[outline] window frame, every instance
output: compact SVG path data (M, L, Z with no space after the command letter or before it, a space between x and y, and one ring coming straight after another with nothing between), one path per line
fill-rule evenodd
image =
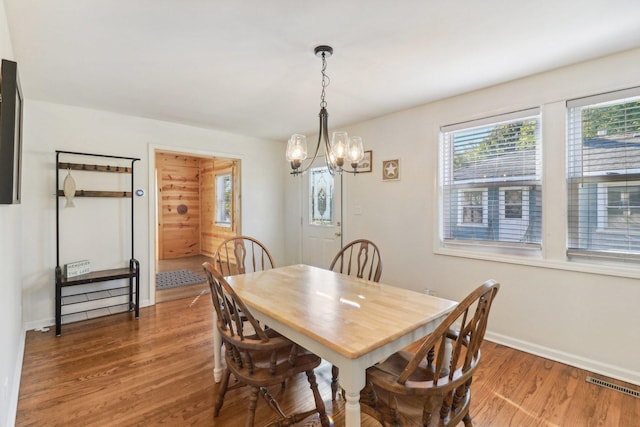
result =
M540 107L526 109L440 127L439 166L439 209L438 213L439 239L439 247L459 249L461 244L467 249L494 252L496 249L506 254L521 255L535 250L539 256L542 250L542 178L543 174L542 155L542 112ZM514 123L534 121L534 144L525 150L531 150L523 154L522 164L529 167L521 173L505 177L501 176L487 177L483 180L471 177L454 178L456 155L454 141L455 133L473 132L475 130L481 134L486 129L497 129ZM498 231L490 238L485 239L474 236L465 239L463 229L483 228L489 229L493 216L493 221L499 221L499 195L506 189L523 190L523 203L525 203L524 192L530 197L534 190L537 194L538 200L531 203L540 203L533 209L523 206L523 214L535 215L526 221L527 226L534 221L538 228L535 233L533 241L500 240ZM473 224L463 222L462 214L464 206L462 202L465 192L483 190L483 224ZM499 146L496 150L502 155L508 155L508 151ZM499 143L504 144L509 140L501 139ZM489 192L496 192L492 197Z
M640 168L628 166L635 163L634 159L640 151L640 143L635 143L636 134L627 127L636 117L629 119L625 108L623 117L614 121L609 121L604 129L598 129L596 136L590 137L589 144L599 143L604 148L625 148L619 164L614 164L619 153L585 153L588 149L593 151L593 145L588 145L583 133L586 123L593 126L592 121L585 121L583 111L591 111L624 104L640 103L640 88L627 89L574 99L566 101L566 137L567 223L566 256L569 261L598 260L621 262L640 262L640 248L630 245L625 248L621 239L631 242L640 235L640 226L635 228L614 227L609 224L609 212L608 189L615 187L637 187L640 183ZM606 158L611 164L593 164L600 158ZM595 221L585 220L585 215L595 215ZM624 131L617 130L623 124ZM635 110L637 116L640 109ZM631 124L631 129L637 125ZM591 210L596 212L587 214ZM590 191L595 193L595 198Z

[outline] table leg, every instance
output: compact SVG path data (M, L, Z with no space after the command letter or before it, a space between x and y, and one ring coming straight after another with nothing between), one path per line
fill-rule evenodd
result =
M359 401L360 397L360 391L354 392L345 390L345 427L356 426L360 426L360 405Z
M213 373L215 382L218 383L221 381L222 375L221 351L221 347L222 343L221 337L217 327L217 314L214 309L213 316L213 345L214 365L214 369Z
M361 423L360 402L360 392L365 383L365 379L366 363L362 364L356 362L355 364L353 360L345 365L338 365L340 374L340 386L343 388L345 396L345 427L360 427Z

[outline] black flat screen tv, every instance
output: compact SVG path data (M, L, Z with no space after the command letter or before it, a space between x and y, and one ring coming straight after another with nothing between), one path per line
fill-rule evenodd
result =
M2 59L0 75L0 204L11 204L20 203L21 197L21 165L22 143L22 108L23 100L17 72L17 63L13 61Z

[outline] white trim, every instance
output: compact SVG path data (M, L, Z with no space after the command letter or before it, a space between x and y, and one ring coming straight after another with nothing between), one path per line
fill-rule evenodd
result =
M599 374L640 386L640 371L633 371L620 368L616 366L604 363L600 363L588 358L532 343L507 336L487 331L485 337L489 341L545 358L594 373Z

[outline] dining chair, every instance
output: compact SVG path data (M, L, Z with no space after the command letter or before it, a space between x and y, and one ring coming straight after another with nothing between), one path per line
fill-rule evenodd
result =
M315 414L319 415L320 422L323 427L328 427L330 423L318 387L314 371L321 363L321 358L309 352L271 329L264 329L254 317L242 300L219 272L209 263L203 263L204 268L209 280L213 304L217 315L217 326L225 346L225 355L226 367L219 387L214 409L214 417L218 416L223 405L225 396L228 391L242 386L250 386L247 416L245 426L250 427L254 425L258 396L262 397L273 411L277 413L279 419L268 425L279 426L289 426ZM283 412L278 403L268 391L267 387L280 384L284 386L286 380L303 372L306 374L314 399L316 408L288 415ZM232 372L235 378L235 384L229 385Z
M365 239L357 239L344 246L336 255L332 261L329 268L330 270L362 278L373 281L378 282L382 273L382 262L379 249L372 241Z
M220 243L213 256L213 260L216 268L224 276L249 273L274 268L273 258L265 245L253 237L241 235L229 238Z
M379 249L372 241L365 239L357 239L344 246L335 256L330 265L329 269L341 273L358 277L377 282L379 282L382 272L382 262ZM332 400L336 399L339 383L338 384L339 369L334 365L332 368L332 378L331 382L332 396Z
M399 407L403 406L407 411L411 408L420 408L422 426L454 426L462 421L466 427L473 426L469 411L472 377L479 364L481 356L480 348L484 338L491 306L499 288L499 283L489 280L472 292L456 307L434 331L420 342L392 355L383 361L367 369L367 383L361 394L360 402L363 412L375 418L384 425L400 426L401 421ZM389 396L386 402L377 395L387 393Z

